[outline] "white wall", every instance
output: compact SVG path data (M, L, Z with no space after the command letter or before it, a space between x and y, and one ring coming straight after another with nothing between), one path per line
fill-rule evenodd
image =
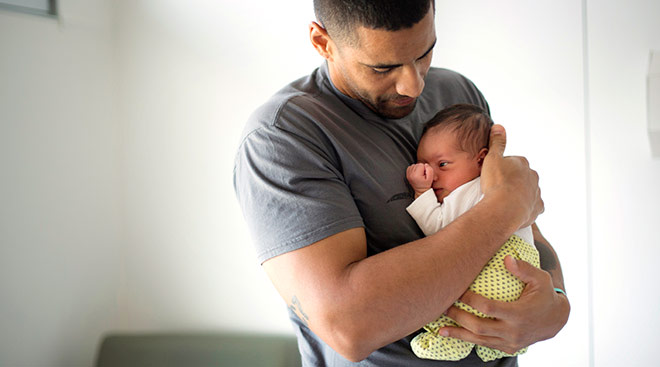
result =
M246 226L234 197L232 180L233 160L243 126L249 114L270 95L290 80L312 70L319 63L308 43L306 33L311 7L283 6L275 2L249 2L231 3L199 0L190 2L154 0L118 2L118 65L120 73L120 119L123 125L124 179L126 190L126 226L125 272L122 284L122 328L130 330L197 329L238 329L290 334L291 328L285 317L285 307L256 261ZM286 22L274 21L285 11L288 17Z
M119 278L120 223L118 157L118 137L116 127L112 11L109 0L61 0L62 20L0 11L0 366L71 366L90 365L99 336L118 322L117 293Z
M89 366L101 332L113 330L243 330L290 333L284 306L255 261L252 244L233 194L231 175L234 154L242 127L251 111L287 82L308 73L322 62L307 40L307 24L314 17L310 4L301 3L150 0L60 0L61 21L0 11L0 202L0 365ZM639 278L653 278L656 250L652 229L658 222L658 160L651 160L645 128L644 80L650 48L659 48L658 4L638 0L621 5L612 0L588 3L588 44L583 44L583 11L574 1L472 0L460 2L439 1L436 19L438 39L433 64L462 72L477 84L489 100L494 119L509 129L509 153L526 155L539 172L547 210L538 223L559 252L573 309L569 323L557 338L532 346L520 363L527 366L649 365L660 318L652 315L660 300ZM588 228L592 228L595 356L589 356ZM631 308L641 298L650 316ZM628 305L625 322L618 318ZM587 45L588 61L582 57Z
M660 276L657 260L660 256L660 242L656 233L660 219L660 158L651 159L646 118L646 79L649 63L649 50L660 48L660 2L635 0L626 2L608 1L589 3L588 11L590 135L592 167L591 206L593 229L595 366L645 366L658 364L655 349L660 338L660 317L654 312L660 309L660 294L656 281Z

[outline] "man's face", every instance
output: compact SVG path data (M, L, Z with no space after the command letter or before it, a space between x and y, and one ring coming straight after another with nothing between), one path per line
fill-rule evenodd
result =
M360 27L356 29L358 41L356 45L338 44L336 51L328 63L331 77L334 84L341 92L364 103L381 116L388 118L401 118L411 113L415 106L417 98L424 88L424 79L429 69L432 56L432 51L436 41L432 6L426 16L411 28L395 31L377 30Z

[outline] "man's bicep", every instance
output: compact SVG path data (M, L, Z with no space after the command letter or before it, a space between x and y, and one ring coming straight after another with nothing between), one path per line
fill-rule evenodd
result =
M302 321L312 328L322 327L326 312L337 292L341 292L341 288L347 284L347 276L351 264L366 258L366 236L362 227L347 230L331 236L305 247L271 258L263 263L263 267L272 282L291 310L295 312Z

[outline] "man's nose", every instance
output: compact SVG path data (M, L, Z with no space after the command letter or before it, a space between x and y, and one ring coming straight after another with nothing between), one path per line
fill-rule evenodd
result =
M406 96L414 98L418 97L421 93L424 87L424 80L423 75L419 69L417 65L404 65L400 76L397 81L396 88L397 93L400 95Z

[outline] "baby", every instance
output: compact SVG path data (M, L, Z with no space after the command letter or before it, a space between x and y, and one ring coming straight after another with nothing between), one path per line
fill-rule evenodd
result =
M408 213L414 218L425 235L431 235L445 226L476 204L482 197L479 178L484 158L487 154L490 130L493 123L487 113L478 106L459 104L440 111L425 127L417 152L418 163L409 166L406 173L407 179L414 190L415 201L407 208ZM508 255L539 267L539 255L534 245L531 227L526 227L515 232L482 270L469 289L490 299L510 302L518 299L525 284L505 269L503 259ZM437 335L441 327L448 326L459 326L454 320L444 315L424 327L425 331L416 336L410 343L414 352L420 358L457 361L467 357L475 346L478 356L485 362L508 356L515 356L525 352L526 348L511 354L453 338ZM490 317L457 300L454 305L481 317Z

